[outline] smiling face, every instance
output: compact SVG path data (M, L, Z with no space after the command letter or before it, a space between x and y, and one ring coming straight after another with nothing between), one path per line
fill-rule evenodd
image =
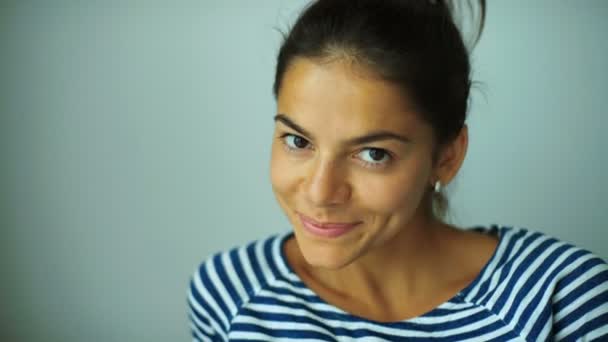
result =
M276 122L272 145L271 168L271 183L277 200L293 226L298 245L306 261L312 266L337 269L347 265L370 252L377 251L400 235L405 234L428 221L425 195L433 179L432 169L433 129L418 117L400 89L393 84L374 77L362 67L342 61L319 63L309 59L295 59L286 71L278 97ZM301 215L320 223L351 223L356 225L345 233L335 237L324 237L311 233L304 225Z

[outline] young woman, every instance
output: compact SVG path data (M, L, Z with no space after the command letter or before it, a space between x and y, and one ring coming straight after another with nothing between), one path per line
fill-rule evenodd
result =
M297 340L320 341L399 341L404 340L487 341L608 340L608 265L593 254L545 235L521 228L492 226L463 229L443 222L446 200L440 189L455 177L465 157L468 141L466 115L471 82L468 52L446 1L400 0L318 0L307 7L284 40L278 58L274 88L277 104L271 162L271 181L276 198L294 228L292 232L275 235L226 252L218 253L203 262L192 277L188 300L193 338L200 341L286 341ZM485 14L485 1L479 7Z

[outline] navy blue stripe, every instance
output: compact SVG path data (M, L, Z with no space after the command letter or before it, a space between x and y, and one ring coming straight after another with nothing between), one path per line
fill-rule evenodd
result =
M215 301L226 318L229 320L230 314L229 309L223 301L218 291L210 279L205 268L206 262L199 267L199 273L200 279L205 289ZM224 325L223 321L217 320L218 323L222 324L226 332L228 330L228 326ZM196 300L202 299L198 302L203 302L203 299L199 296ZM214 258L219 257L217 254Z
M251 244L246 247L246 253L255 277L256 277L258 282L261 284L265 284L266 282L264 278L264 276L256 256L255 249L256 245L261 242L257 241L256 242Z
M237 249L233 249L230 253L230 259L234 268L238 278L241 283L247 294L251 295L253 289L251 284L245 273L238 253L240 251Z
M248 332L257 332L265 334L269 336L275 337L292 338L314 338L323 341L335 341L331 336L331 332L324 334L314 331L301 330L289 329L284 329L268 328L253 324L249 323L245 323L235 322L233 325L233 330L237 331Z
M457 341L482 335L499 329L504 327L504 323L500 321L496 321L490 324L471 331L439 338L431 335L435 330L426 331L430 335L426 337L417 337L389 334L383 333L365 328L357 329L334 328L328 331L330 335L337 337L348 337L353 339L367 337L374 337L389 341L403 340L412 341ZM335 341L335 339L330 339L323 334L315 332L290 329L282 329L280 330L275 328L271 330L254 324L242 323L234 323L233 328L240 331L259 332L275 337L304 338L302 337L315 338L321 338L324 340ZM508 333L502 336L508 335L511 338L518 337L512 333Z
M226 291L230 296L233 302L237 308L241 305L241 300L233 284L230 280L226 272L226 269L224 265L220 256L216 256L218 257L213 258L213 262L217 275L220 280ZM232 314L227 317L232 317Z
M282 278L282 276L278 269L275 259L273 255L273 246L276 240L276 236L273 237L268 239L264 242L263 247L264 256L267 263L275 279L276 278Z
M195 284L194 286L194 281L190 281L190 291L195 301L201 306L204 311L210 318L212 320L216 322L221 326L222 326L221 320L220 320L215 311L208 304L202 297L197 290ZM198 313L197 309L193 307L192 303L188 302L192 310L199 319L204 322L211 322L206 318ZM223 326L224 330L226 331L228 327Z
M519 231L513 235L507 235L507 232L503 233L503 238L509 238L508 243L506 247L502 253L501 257L492 273L493 273L507 263L508 258L512 256L515 246L516 242L522 238L526 233L523 231ZM484 295L488 293L491 282L493 277L491 276L486 279L479 287L477 294L470 300L473 302L478 302ZM501 272L508 273L508 264L507 266L507 270L501 270ZM525 248L525 244L521 244L523 245L519 248Z
M546 275L546 271L551 268L551 267L560 256L570 248L569 246L563 245L557 248L546 257L543 260L536 270L533 272L520 288L518 288L514 298L514 303L522 303L523 299L532 291L533 287L539 283L542 277ZM533 298L532 302L528 308L531 306L536 307L539 301L538 294L541 296L546 292L549 285L553 280L552 276L548 276L541 286L536 295L537 298ZM512 305L505 316L505 321L510 322L518 309L520 305ZM528 311L524 310L518 320L527 321L530 317L531 310ZM548 242L542 244L548 247L555 244L557 242L549 240ZM520 274L524 272L530 265L521 265L519 269L521 269ZM563 262L553 273L559 272L565 266ZM543 248L539 246L539 253L544 252Z
M343 328L335 328L324 334L319 332L303 330L289 329L278 329L276 328L270 329L258 325L246 323L234 323L234 328L240 331L255 332L263 333L273 337L292 338L314 338L323 341L330 341L334 342L336 337L362 338L363 337L375 337L389 341L394 340L399 335L390 335L367 329L356 329L350 330ZM429 339L423 338L413 338L408 337L406 341L426 341Z
M331 331L333 329L328 325L323 323L308 316L303 316L295 314L287 313L278 313L264 312L254 311L248 308L245 308L239 313L246 316L254 317L261 320L276 322L287 322L306 323L326 329L327 331Z

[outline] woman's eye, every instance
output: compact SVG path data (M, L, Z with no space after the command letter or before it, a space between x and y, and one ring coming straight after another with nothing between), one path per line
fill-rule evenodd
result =
M386 150L377 148L364 148L359 154L360 157L366 165L375 166L383 166L388 163L391 159L390 154Z
M309 142L305 139L303 137L291 134L286 134L281 137L284 142L287 146L288 148L293 149L302 149L306 148L309 144Z

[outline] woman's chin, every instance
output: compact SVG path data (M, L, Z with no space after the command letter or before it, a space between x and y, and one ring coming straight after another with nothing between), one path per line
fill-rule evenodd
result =
M343 246L342 247L337 245L325 244L315 241L298 241L301 254L308 265L315 268L321 268L331 270L338 270L350 264L354 260L353 253L349 250L345 250Z

